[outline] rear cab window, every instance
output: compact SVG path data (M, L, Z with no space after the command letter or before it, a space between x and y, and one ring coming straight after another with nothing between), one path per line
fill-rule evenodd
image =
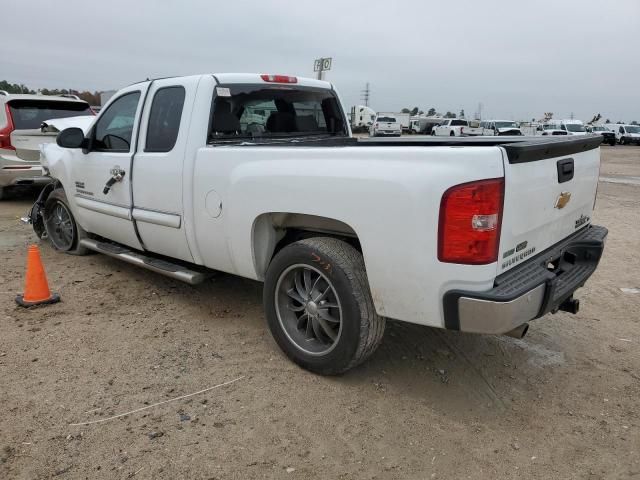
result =
M158 89L154 95L150 110L145 148L145 152L169 152L174 148L178 135L185 97L185 89L181 86L171 86Z
M452 126L468 126L468 124L466 120L452 120L450 124Z
M265 142L271 139L336 136L347 136L346 122L335 93L331 90L312 87L279 85L245 84L218 85L215 91L207 143L225 143L258 139Z
M11 116L15 130L34 129L39 129L42 123L48 120L68 117L95 115L86 102L75 102L43 100L13 100L8 103Z
M386 117L380 117L378 118L378 122L395 123L396 123L396 118L392 117L388 117L384 116Z

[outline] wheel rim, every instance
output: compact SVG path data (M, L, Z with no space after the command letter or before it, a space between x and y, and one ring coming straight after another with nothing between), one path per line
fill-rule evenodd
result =
M48 236L56 248L66 251L72 248L74 237L74 226L71 215L66 206L60 202L56 202L47 217L46 228Z
M291 342L299 349L307 354L317 356L326 355L334 349L339 341L342 330L342 309L340 300L332 283L320 270L305 264L296 264L289 267L282 272L277 283L275 293L275 302L276 312L281 328Z

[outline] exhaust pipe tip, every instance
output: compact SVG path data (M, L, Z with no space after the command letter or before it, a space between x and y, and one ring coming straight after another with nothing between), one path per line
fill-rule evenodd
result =
M512 337L517 339L521 339L525 336L528 331L529 327L529 323L525 323L521 325L510 331L504 333L504 335Z

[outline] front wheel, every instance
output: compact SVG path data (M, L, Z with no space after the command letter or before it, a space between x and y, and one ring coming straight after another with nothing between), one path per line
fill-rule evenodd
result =
M370 292L362 255L350 245L336 238L322 237L303 240L287 246L276 255L268 268L264 288L263 299L269 328L278 345L290 359L307 370L324 375L335 375L343 373L366 360L376 349L382 338L385 326L385 319L376 313Z
M43 215L44 227L48 238L55 249L68 253L78 255L83 255L89 252L87 249L79 245L80 240L86 237L86 233L76 222L68 205L68 201L63 188L59 188L52 191L45 203Z
M451 131L450 134L451 137L455 136L455 135L454 131Z

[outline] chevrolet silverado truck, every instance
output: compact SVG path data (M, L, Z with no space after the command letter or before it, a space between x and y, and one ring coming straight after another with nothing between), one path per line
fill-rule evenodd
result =
M130 85L113 96L88 129L68 128L58 134L57 143L42 146L42 167L52 180L31 208L30 219L37 234L48 239L55 249L72 254L98 252L192 284L204 281L212 271L221 271L264 282L263 299L267 323L278 345L294 362L318 374L339 374L366 360L381 342L387 318L464 332L524 336L529 321L560 310L577 313L579 304L573 294L597 268L608 230L591 224L600 164L600 136L554 138L498 137L387 139L354 139L334 85L323 81L281 75L214 74L151 80Z

